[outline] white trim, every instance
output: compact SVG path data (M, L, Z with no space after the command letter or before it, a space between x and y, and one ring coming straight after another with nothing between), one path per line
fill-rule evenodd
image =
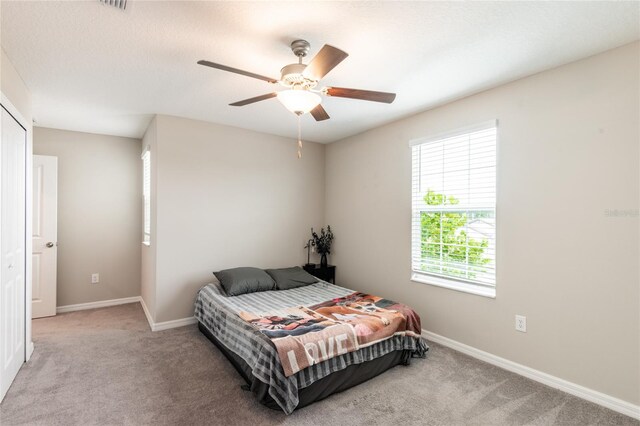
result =
M166 330L194 324L198 321L194 318L196 317L191 317L168 321L162 322L155 322L152 317L151 314L142 297L140 297L140 302L148 322L150 328L153 332Z
M496 291L495 287L483 286L456 280L438 277L428 274L420 273L413 271L410 280L414 282L436 286L476 295L496 299Z
M152 331L160 331L175 328L181 327L194 324L197 322L196 317L190 317L174 320L162 322L154 323L152 327Z
M150 312L145 303L144 299L140 295L140 303L143 309L146 318L150 328L153 331L154 322Z
M62 306L57 307L56 312L59 313L64 313L92 309L114 306L133 303L140 303L144 312L151 331L160 331L185 326L194 324L198 321L193 317L191 317L168 321L162 322L155 322L152 318L151 314L149 310L141 296L135 296L133 297L109 300Z
M56 313L64 313L92 309L114 306L139 302L142 298L139 296L132 297L92 302L71 305L59 306L56 309Z
M143 159L145 154L148 152L150 152L151 149L149 144L146 144L141 154L141 159Z
M30 127L32 127L32 123L29 123L28 121L3 92L0 92L0 102L7 110L20 124L28 132Z
M450 348L475 358L515 373L541 383L602 406L635 419L640 419L640 406L631 403L585 387L500 357L437 334L423 329L422 334L426 339Z
M484 122L471 125L444 132L430 136L413 139L408 142L409 146L421 145L422 144L438 140L447 139L462 135L468 133L484 130L495 127L498 127L498 119L493 119Z
M33 342L29 342L29 344L27 348L27 361L30 359L32 354L33 354L35 347Z

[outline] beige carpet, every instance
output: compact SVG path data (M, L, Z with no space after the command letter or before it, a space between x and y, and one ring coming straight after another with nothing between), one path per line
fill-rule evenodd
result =
M130 305L70 313L33 321L33 331L36 348L31 361L23 367L0 407L0 424L87 425L99 424L160 425L213 424L226 425L390 425L525 424L536 425L559 424L640 424L629 418L432 343L428 359L415 359L410 367L399 366L368 382L288 415L260 406L249 393L241 390L242 379L219 351L193 326L153 333L149 330L140 304Z

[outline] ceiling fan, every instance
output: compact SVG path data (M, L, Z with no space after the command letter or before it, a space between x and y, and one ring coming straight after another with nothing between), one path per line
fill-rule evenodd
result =
M298 57L298 62L284 66L281 70L281 76L279 80L220 64L204 60L199 60L198 64L262 80L272 84L278 83L288 89L258 96L232 103L231 106L243 106L276 97L289 110L298 116L310 112L317 122L331 118L321 104L322 99L319 94L327 96L347 98L387 103L392 103L396 97L395 93L382 92L335 87L324 87L318 90L316 88L320 80L348 56L346 52L326 44L308 64L303 64L302 59L309 53L310 45L306 40L296 40L291 43L292 52Z

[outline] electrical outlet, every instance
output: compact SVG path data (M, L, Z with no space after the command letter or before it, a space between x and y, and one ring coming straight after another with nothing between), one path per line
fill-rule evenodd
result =
M515 329L518 331L522 332L526 332L526 316L519 315L515 315Z
M99 273L93 273L91 276L91 282L92 284L96 284L99 283Z

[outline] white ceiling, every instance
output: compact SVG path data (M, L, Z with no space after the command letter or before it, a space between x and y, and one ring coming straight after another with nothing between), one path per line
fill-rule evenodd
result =
M326 97L322 102L332 119L317 123L308 115L303 118L303 137L310 141L331 142L432 107L522 77L640 39L640 2L169 2L129 0L126 12L91 1L6 2L1 3L1 44L32 92L35 121L40 126L141 138L152 115L160 113L220 123L288 137L296 137L295 117L274 99L239 108L227 106L231 102L271 92L274 86L257 80L196 65L196 60L205 59L277 78L281 67L296 60L288 46L293 39L304 38L312 44L312 56L325 42L345 50L351 55L322 81L326 85L395 92L398 96L393 105Z

